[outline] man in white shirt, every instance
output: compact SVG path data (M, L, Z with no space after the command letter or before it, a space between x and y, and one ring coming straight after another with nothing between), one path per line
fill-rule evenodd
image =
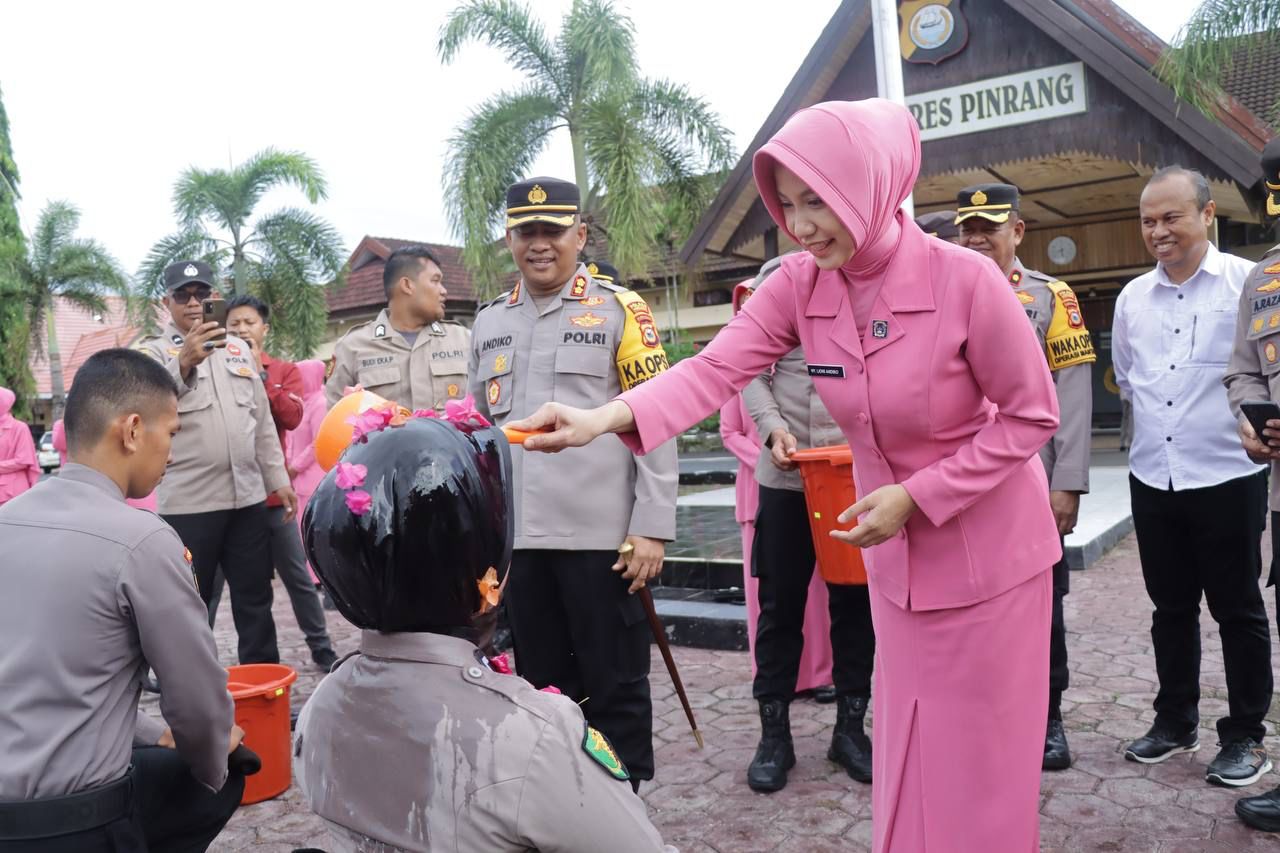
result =
M1222 380L1232 350L1239 298L1252 263L1218 251L1207 239L1216 212L1206 180L1200 173L1173 166L1156 171L1139 200L1142 234L1157 267L1129 283L1117 299L1112 337L1116 382L1133 403L1134 433L1129 459L1133 516L1146 588L1154 606L1152 633L1159 685L1154 704L1156 719L1149 732L1126 748L1126 759L1155 764L1179 753L1198 750L1200 645L1198 616L1202 593L1221 634L1230 712L1216 723L1221 749L1205 775L1211 784L1241 786L1254 783L1273 766L1262 744L1272 691L1269 624L1259 587L1266 484L1262 469L1244 454Z

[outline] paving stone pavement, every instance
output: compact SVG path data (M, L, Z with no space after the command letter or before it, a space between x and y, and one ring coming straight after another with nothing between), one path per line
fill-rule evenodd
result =
M1065 601L1073 682L1063 705L1076 767L1043 777L1041 801L1041 851L1125 851L1129 853L1204 853L1280 850L1280 838L1248 830L1233 816L1232 805L1241 792L1210 787L1202 780L1205 767L1217 750L1213 721L1226 710L1221 644L1206 610L1203 621L1202 750L1150 768L1122 760L1123 744L1144 732L1151 720L1155 677L1149 638L1149 603L1143 591L1135 541L1131 535L1088 571L1074 573L1072 595ZM835 708L799 700L791 711L798 763L785 790L772 796L755 794L745 786L745 772L759 732L746 653L677 648L674 653L706 739L706 751L696 748L659 656L652 656L658 777L641 790L663 838L685 853L866 851L871 839L870 788L851 781L824 757ZM242 808L211 849L218 851L248 850L285 853L301 846L330 847L319 820L309 813L294 787L277 800ZM292 700L299 707L319 680L281 589L277 584L275 609L284 661L300 670ZM225 599L216 632L223 661L233 661L233 628ZM334 612L329 623L341 654L354 649L357 632ZM1280 776L1271 773L1246 793L1260 793L1280 783ZM1265 592L1274 622L1273 596ZM1272 738L1271 747L1280 754L1280 740ZM1270 719L1274 731L1278 712L1274 707Z

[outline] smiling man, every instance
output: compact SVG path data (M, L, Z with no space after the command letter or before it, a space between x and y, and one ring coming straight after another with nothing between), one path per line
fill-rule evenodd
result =
M1221 634L1229 705L1228 714L1216 722L1221 751L1209 765L1205 778L1213 785L1242 786L1254 783L1273 766L1262 743L1272 690L1269 624L1258 585L1267 484L1261 468L1244 455L1223 380L1231 354L1243 285L1254 264L1221 252L1208 240L1216 209L1206 179L1199 173L1173 165L1156 171L1140 197L1141 230L1157 268L1131 281L1117 298L1112 335L1113 360L1117 385L1133 404L1134 436L1129 458L1132 511L1145 585L1154 606L1152 636L1158 679L1154 722L1147 734L1128 745L1126 759L1153 764L1199 748L1200 644L1199 610L1202 594ZM1280 324L1280 308L1257 310L1258 322Z
M652 711L649 689L649 631L640 599L630 594L661 571L666 542L674 538L677 464L674 442L638 459L615 436L589 446L550 456L513 447L515 498L515 547L506 598L520 674L539 687L553 685L582 703L586 719L611 740L635 781L653 778ZM579 191L575 184L553 178L535 178L512 185L507 194L507 244L522 276L513 289L486 305L476 316L468 371L477 406L499 425L528 415L550 400L577 406L598 406L666 369L667 361L651 312L641 297L617 284L595 279L578 258L586 239L586 226L578 215ZM624 544L634 546L625 562L618 554Z

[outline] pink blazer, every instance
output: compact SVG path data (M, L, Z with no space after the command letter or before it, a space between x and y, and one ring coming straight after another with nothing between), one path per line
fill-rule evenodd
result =
M1058 426L1057 397L1042 352L1010 287L989 258L928 236L907 219L871 314L864 342L859 340L847 286L837 274L821 275L807 252L790 256L700 354L621 396L634 413L638 431L622 437L633 449L646 452L708 414L792 348L803 345L809 364L823 371L814 377L816 390L852 447L859 495L896 482L904 485L920 508L896 537L864 552L870 584L900 607L919 611L959 607L990 599L1049 568L1062 554L1038 453Z
M747 411L741 396L736 395L721 407L720 434L724 445L740 462L735 482L735 520L739 523L754 522L757 509L759 492L754 473L760 454L761 443L753 420Z

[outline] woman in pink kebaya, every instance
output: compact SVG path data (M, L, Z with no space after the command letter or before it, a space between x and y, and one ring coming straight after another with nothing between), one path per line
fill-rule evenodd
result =
M35 485L39 480L41 472L37 459L34 442L27 424L17 419L10 413L17 396L9 389L0 386L0 505L5 503Z
M852 447L858 501L838 519L856 527L832 534L864 549L877 645L873 697L873 849L879 853L1028 853L1038 850L1038 792L1047 712L1051 567L1061 553L1043 469L1036 455L1059 424L1052 379L1020 305L994 262L925 234L899 209L918 176L920 157L919 129L907 109L886 100L823 103L796 113L753 157L754 180L773 219L804 251L790 255L701 353L596 410L583 411L552 403L510 428L554 430L525 440L530 451L580 445L605 432L616 432L639 453L654 447L713 411L781 356L800 345L810 365L821 365L814 387Z
M298 427L286 434L286 457L288 473L299 503L297 519L300 526L305 505L326 473L315 459L314 441L327 410L323 387L325 376L325 363L318 360L305 360L296 363L303 385L303 415Z

